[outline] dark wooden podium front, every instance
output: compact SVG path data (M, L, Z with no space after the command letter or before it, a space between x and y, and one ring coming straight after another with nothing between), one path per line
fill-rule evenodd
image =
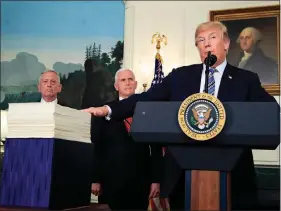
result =
M66 209L69 211L73 210L74 211L110 211L109 207L105 204L99 204L93 203L89 206L91 207L84 207L73 209ZM20 207L14 208L0 207L0 211L45 211L48 209L24 209Z

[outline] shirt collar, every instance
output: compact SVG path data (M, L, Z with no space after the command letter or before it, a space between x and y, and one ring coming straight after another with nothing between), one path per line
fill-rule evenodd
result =
M53 103L57 104L57 97L54 101L50 102L46 102L42 97L41 99L41 103Z
M126 98L119 96L119 101L123 100L124 99L128 98L129 97L124 97Z
M244 51L244 55L245 57L249 57L252 56L252 53L247 53L249 52Z
M215 69L222 75L224 71L227 64L227 62L225 58L224 62L217 66ZM206 65L204 63L203 65L203 71L207 70L206 69Z

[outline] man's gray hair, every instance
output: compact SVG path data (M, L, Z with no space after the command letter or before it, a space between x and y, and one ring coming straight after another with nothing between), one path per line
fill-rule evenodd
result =
M127 68L123 68L121 69L120 69L116 72L115 77L115 82L114 83L116 84L118 80L118 76L120 72L127 71L129 71L134 75L133 71Z
M252 35L252 36L254 43L255 44L262 39L262 35L261 32L257 29L253 27L247 27L243 29L240 33L236 41L236 43L240 43L240 37L243 32L249 31Z
M43 72L42 72L39 78L38 83L40 83L43 73L44 74L48 72L51 72L56 74L57 76L57 78L60 85L60 77L58 73L56 71L52 70L47 70Z

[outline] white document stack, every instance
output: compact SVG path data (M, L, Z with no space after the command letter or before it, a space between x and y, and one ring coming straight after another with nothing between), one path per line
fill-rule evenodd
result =
M57 104L53 103L10 103L7 118L8 127L8 131L7 138L55 138L67 140L83 142L90 143L91 141L90 137L91 119L91 115L85 112L67 107L61 106Z

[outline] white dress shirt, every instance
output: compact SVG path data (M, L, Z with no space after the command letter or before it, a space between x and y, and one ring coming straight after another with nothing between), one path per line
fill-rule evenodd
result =
M42 97L41 99L41 103L53 103L57 104L58 100L57 102L57 97L54 101L50 102L46 102Z
M215 88L215 94L214 92L215 97L217 97L219 89L219 88L223 74L224 71L227 64L227 62L225 59L223 63L219 65L214 69L218 70L214 72ZM200 93L204 92L205 84L205 79L206 75L205 74L206 66L207 65L203 64L203 69L201 77L200 92Z
M108 112L109 111L107 116L105 116L106 120L110 120L111 118L111 112L112 112L110 107L106 105L104 105L108 108ZM119 101L123 100L124 98L119 96Z

